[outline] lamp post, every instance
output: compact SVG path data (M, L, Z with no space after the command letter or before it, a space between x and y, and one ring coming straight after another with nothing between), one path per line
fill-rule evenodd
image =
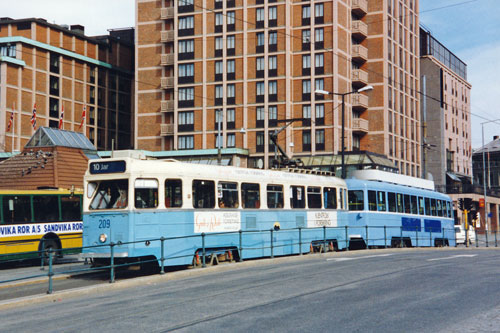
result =
M500 119L495 119L497 120L492 120L483 122L481 123L482 131L482 149L483 171L483 185L484 205L485 217L486 221L485 222L486 233L489 233L488 232L491 227L489 217L487 198L487 190L486 169L485 154L484 133L484 124L493 122L497 122L500 121ZM489 175L488 177L488 183L489 181Z
M217 163L220 167L222 161L221 154L221 148L222 144L221 131L222 111L223 112L221 109L217 109L216 111L217 123L218 128L217 143Z
M359 89L344 93L340 93L330 92L323 90L319 89L315 90L315 94L324 95L330 95L341 96L342 100L341 117L341 130L342 134L341 141L341 178L346 179L345 160L345 146L344 142L345 138L345 96L356 93L360 93L360 92L373 90L373 86L369 85Z

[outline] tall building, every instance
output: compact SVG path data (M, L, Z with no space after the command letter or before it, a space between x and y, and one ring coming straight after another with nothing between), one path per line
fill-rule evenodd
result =
M238 0L209 1L189 0L136 0L136 83L135 148L150 150L214 149L220 145L224 148L244 148L249 150L248 166L270 166L275 152L269 135L283 129L278 135L278 142L288 155L295 157L336 155L340 153L343 132L347 151L365 150L388 156L405 174L414 175L420 174L420 122L418 94L419 82L418 43L418 4L412 0L397 1L337 0L318 1ZM342 94L352 93L345 96L345 130L342 131ZM375 88L370 93L353 93L369 84ZM328 95L315 94L316 90L326 91ZM219 143L219 122L221 138Z
M79 25L70 26L51 24L42 19L33 18L23 19L0 18L0 151L20 151L36 131L31 120L36 109L36 128L43 126L58 128L63 108L62 129L83 132L98 149L110 149L113 141L116 148L130 148L132 144L133 79L134 51L133 28L110 30L110 35L93 37L89 37L84 34L84 27ZM83 118L84 106L87 111Z
M427 31L420 28L420 42L421 56L420 60L422 101L421 106L424 137L422 153L424 167L422 176L426 177L430 173L436 185L444 189L453 186L458 182L471 183L472 175L471 130L471 122L470 113L471 109L470 94L471 86L467 81L467 65L444 46Z

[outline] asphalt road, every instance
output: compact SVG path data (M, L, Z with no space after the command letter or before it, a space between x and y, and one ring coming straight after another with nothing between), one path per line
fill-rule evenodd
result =
M93 288L89 287L54 295L46 299L26 299L15 308L3 308L0 332L115 332L164 332L176 330L190 332L259 332L263 331L284 332L324 331L339 332L454 332L500 332L500 250L491 249L412 249L359 251L255 261L209 268L184 271L123 281Z

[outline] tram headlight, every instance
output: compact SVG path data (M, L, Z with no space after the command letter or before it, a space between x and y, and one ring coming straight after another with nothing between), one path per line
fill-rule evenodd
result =
M101 243L105 243L107 239L107 235L106 234L102 234L99 236L99 240Z

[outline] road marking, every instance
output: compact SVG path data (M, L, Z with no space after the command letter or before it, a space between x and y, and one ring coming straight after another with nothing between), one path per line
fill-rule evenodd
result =
M395 255L393 254L382 254L378 255L372 255L353 257L349 257L333 258L329 258L325 260L329 261L346 261L362 259L378 257L385 257Z
M434 261L443 260L454 259L458 258L465 257L471 258L477 256L477 254L463 254L461 255L456 255L448 257L436 258L431 259L427 259L427 261Z

